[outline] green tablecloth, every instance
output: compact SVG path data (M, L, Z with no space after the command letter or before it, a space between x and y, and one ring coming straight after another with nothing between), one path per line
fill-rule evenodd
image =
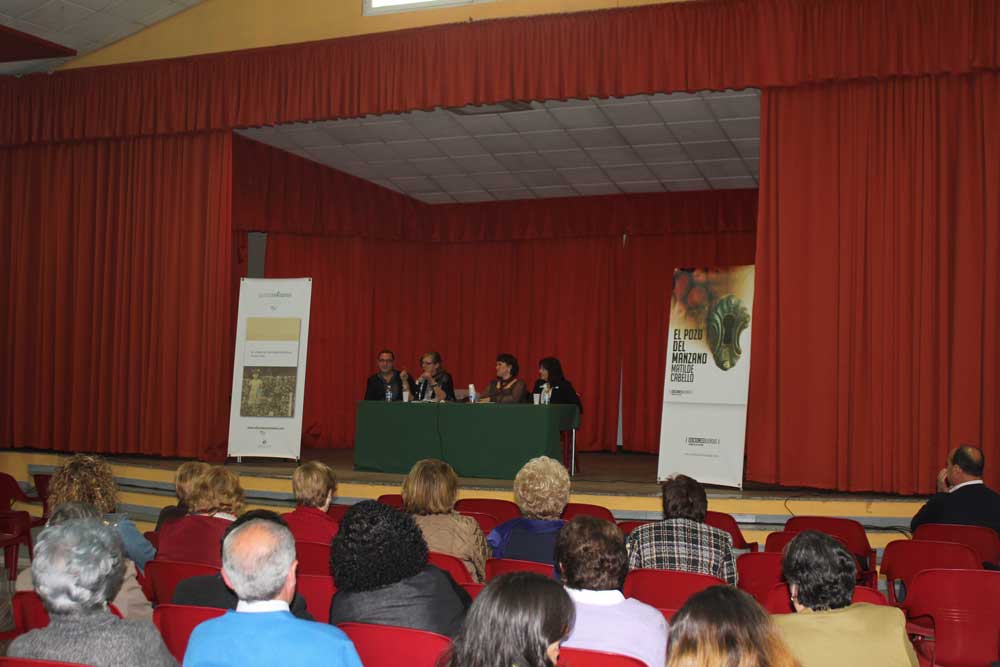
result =
M561 461L560 431L579 427L579 412L575 405L509 405L454 403L390 403L362 400L358 404L354 459L356 469L400 473L406 473L416 461L425 458L437 458L449 462L460 476L502 479L512 479L523 464L532 457L546 455Z

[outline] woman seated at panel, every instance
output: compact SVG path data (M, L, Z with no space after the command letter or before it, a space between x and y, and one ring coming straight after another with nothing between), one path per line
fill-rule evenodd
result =
M206 473L197 479L188 498L191 513L180 519L166 523L159 533L157 559L201 563L221 568L221 557L219 546L227 527L242 512L244 504L244 491L236 474L220 466L214 466Z
M442 361L439 352L426 352L421 357L422 374L416 380L416 389L415 400L427 402L442 401L455 401L454 383L451 374L442 369Z
M13 641L6 652L9 657L65 662L102 667L131 667L138 665L153 667L174 667L177 663L167 649L157 629L148 621L121 619L111 613L108 606L120 589L126 568L120 540L114 528L94 519L72 520L45 528L38 537L31 568L36 590L48 611L50 622L46 627L27 632Z
M282 516L296 541L329 544L339 527L337 521L327 513L336 491L337 484L333 469L320 461L310 461L297 467L293 474L292 482L293 492L297 505L295 510Z
M338 533L332 543L331 570L337 589L331 602L329 622L334 625L347 622L354 622L405 627L454 636L461 626L471 601L470 597L447 573L428 563L428 548L420 530L409 514L375 501L363 501L354 505L344 516Z
M776 615L775 621L782 636L797 659L806 667L840 667L846 665L878 665L882 667L917 667L918 659L906 632L906 620L902 611L895 607L860 603L852 604L857 564L855 558L834 537L814 531L804 531L796 536L786 547L782 565L782 573L789 586L793 605L798 613Z
M582 415L583 409L580 399L571 382L565 378L561 362L556 357L547 357L539 360L539 377L536 381L532 393L544 396L543 403L560 404L570 404L577 405Z
M415 464L402 484L403 509L412 515L423 535L430 551L452 555L462 560L475 582L482 583L485 579L485 563L491 552L482 531L474 519L455 512L454 507L458 493L458 476L448 463L434 459L424 459Z
M506 521L495 528L486 538L495 558L508 558L553 564L555 543L559 531L565 523L560 517L569 499L570 479L566 468L556 460L544 456L530 459L516 475L514 482L514 498L524 516Z
M496 378L487 383L486 389L478 402L511 403L515 404L524 402L526 398L526 385L524 381L517 377L519 370L519 363L513 355L506 353L500 353L496 359Z

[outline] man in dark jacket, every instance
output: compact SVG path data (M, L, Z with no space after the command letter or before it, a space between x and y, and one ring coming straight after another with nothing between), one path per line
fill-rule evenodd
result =
M946 467L939 472L937 480L937 492L918 512L911 521L912 531L922 524L939 523L987 526L1000 534L1000 494L986 487L983 482L984 458L982 450L968 445L962 445L949 454Z

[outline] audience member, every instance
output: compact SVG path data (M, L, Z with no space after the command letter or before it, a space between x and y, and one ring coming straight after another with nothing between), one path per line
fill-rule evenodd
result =
M147 562L155 557L156 549L139 531L126 514L117 512L117 497L118 491L111 466L97 456L78 454L69 458L52 476L49 489L49 506L53 508L68 502L86 503L95 506L104 516L104 520L116 530L122 542L125 556L131 560L139 571L143 571Z
M189 497L190 513L186 516L165 524L159 534L158 559L202 563L217 567L221 565L218 547L228 526L242 510L244 503L244 492L236 474L220 466L215 466L196 479Z
M588 516L578 516L566 524L559 532L555 548L555 560L565 586L574 603L576 620L573 631L563 644L568 647L596 650L630 656L641 660L649 667L660 667L665 664L668 627L663 614L655 608L634 599L626 599L621 591L628 571L628 558L622 533L614 523Z
M448 463L434 459L425 459L415 463L402 485L402 495L405 511L411 514L422 533L430 551L452 555L462 560L476 583L485 580L485 562L491 553L481 529L475 520L455 512L454 507L458 493L458 476Z
M502 403L515 404L524 402L527 396L525 383L523 379L518 378L519 366L516 358L508 353L502 353L496 357L496 377L486 384L486 388L478 402L487 403Z
M296 587L296 566L294 538L287 528L274 521L254 519L234 529L224 540L222 577L239 598L236 610L200 624L192 632L184 659L184 667L247 667L281 665L309 667L328 665L335 667L361 667L361 662L352 643L342 631L328 625L295 618L288 609Z
M236 609L239 599L236 593L228 587L221 573L217 574L196 576L180 581L175 588L171 603L176 604L231 609ZM220 554L223 550L225 538L234 530L252 520L270 521L282 526L288 527L284 520L274 511L260 509L248 511L227 526L224 536L219 545ZM291 613L296 617L306 620L315 620L308 610L305 599L296 591L289 605Z
M187 461L178 467L175 474L175 493L178 500L177 505L172 505L162 508L158 516L155 530L159 531L166 522L185 517L189 512L188 500L195 480L212 468L209 464L199 461Z
M498 577L490 582L476 599L460 632L439 663L443 667L554 667L558 661L560 645L573 628L574 618L573 603L563 588L553 580L531 572L515 572Z
M362 501L347 511L332 545L331 568L337 588L331 603L330 623L356 622L407 627L453 636L458 630L471 601L468 595L448 574L428 563L428 549L420 530L410 515L376 501Z
M109 611L108 604L119 592L125 571L125 563L120 540L114 528L94 519L71 520L45 528L41 533L35 546L32 571L36 590L49 613L50 623L44 628L30 631L15 639L8 648L7 656L85 664L97 667L168 667L177 665L155 627L149 622L130 619L120 619Z
M415 387L406 370L398 371L394 368L394 354L391 350L385 349L379 352L377 356L377 372L368 378L365 394L363 400L368 401L386 401L386 393L390 391L392 401L403 401L403 391L409 392L412 397L415 393Z
M560 462L545 456L530 459L516 475L514 482L514 493L515 501L524 516L506 521L492 530L487 539L495 558L509 558L553 564L556 537L565 522L559 518L568 502L570 490L570 478L566 469Z
M717 585L701 591L690 597L674 617L670 633L668 667L800 667L780 637L770 617L749 594L733 587Z
M126 557L125 562L122 586L114 597L112 602L125 618L152 621L152 607L139 584L134 563ZM68 502L55 507L48 520L46 526L54 526L75 520L91 520L102 521L101 513L93 505L86 503ZM34 586L31 568L27 568L19 573L15 585L15 591L33 591Z
M878 665L882 667L916 667L918 660L906 633L906 620L902 611L894 607L863 603L851 604L857 567L854 557L833 537L814 531L806 531L799 534L787 545L782 565L783 574L790 587L791 599L797 613L778 615L774 618L781 634L803 667L842 667L846 665Z
M297 467L293 474L292 485L297 506L295 510L282 516L297 541L316 542L329 544L339 528L337 521L327 513L336 491L337 483L333 469L320 461L310 461Z
M641 526L632 532L628 539L629 569L643 568L676 570L701 573L717 577L733 585L738 581L731 536L724 531L709 526L704 523L707 510L707 496L701 484L686 475L677 475L662 484L663 520Z
M942 523L987 526L1000 534L1000 494L986 487L983 482L984 458L983 450L964 444L950 452L945 466L937 475L937 491L912 519L910 528L915 531L919 525L930 523Z
M565 378L563 369L560 360L554 357L547 357L539 360L539 376L534 385L533 394L547 394L547 402L553 404L574 404L578 406L582 415L583 409L580 399L571 382Z

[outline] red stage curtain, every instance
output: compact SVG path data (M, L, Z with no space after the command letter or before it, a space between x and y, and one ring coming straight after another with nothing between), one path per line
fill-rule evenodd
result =
M985 448L987 462L1000 460L1000 354L997 337L1000 288L1000 74L984 73L959 77L926 77L766 91L763 102L762 174L749 427L747 478L755 481L855 491L930 492L948 449L963 442ZM1000 465L987 465L988 480L1000 484Z
M0 272L0 414L0 443L58 450L193 456L225 440L232 347L230 312L232 265L230 142L228 133L46 145L0 150Z
M1000 66L997 2L989 0L716 0L466 23L166 61L67 71L21 78L0 77L0 145L159 133L165 134L306 120L319 120L509 100L585 98L669 91L798 85L807 82L934 73L961 73Z

